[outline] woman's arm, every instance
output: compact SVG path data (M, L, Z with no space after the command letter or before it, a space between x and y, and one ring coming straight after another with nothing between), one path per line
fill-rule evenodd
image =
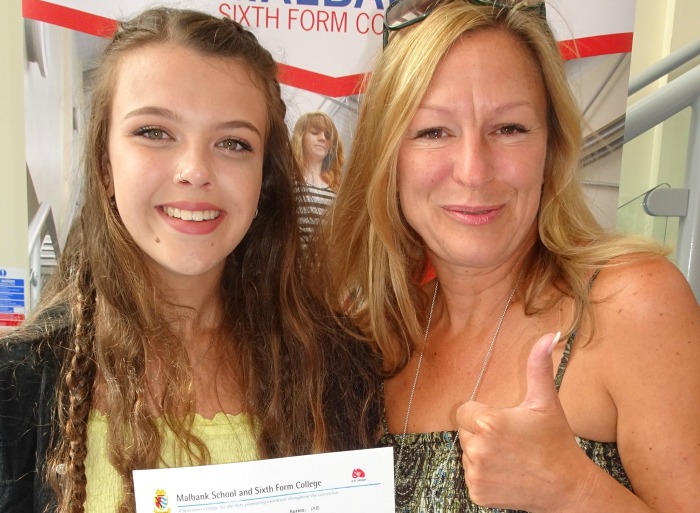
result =
M700 504L700 308L684 276L666 259L657 258L626 267L618 273L610 269L604 287L611 291L620 290L612 298L608 307L596 309L609 358L604 361L607 366L602 374L607 377L606 385L617 409L617 442L622 461L635 492L654 512L696 512Z
M472 499L481 505L546 513L622 512L627 513L694 513L700 501L700 384L700 309L684 277L666 259L656 258L602 271L594 288L594 332L601 369L590 369L601 376L617 412L617 442L622 461L635 493L631 492L593 463L577 445L552 382L551 335L546 335L534 345L528 361L526 399L516 408L499 409L472 402L461 406L458 416L466 477Z

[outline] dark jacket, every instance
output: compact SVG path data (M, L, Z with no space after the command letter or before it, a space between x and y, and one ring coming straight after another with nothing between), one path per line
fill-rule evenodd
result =
M55 388L58 372L58 364L50 351L39 351L41 337L32 339L25 336L15 336L11 334L0 340L0 513L43 513L49 505L53 505L53 493L45 482L43 468L50 440Z

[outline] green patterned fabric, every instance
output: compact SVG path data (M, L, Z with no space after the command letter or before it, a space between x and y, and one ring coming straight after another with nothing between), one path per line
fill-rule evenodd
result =
M481 507L470 502L464 479L463 468L461 464L461 447L453 442L456 436L456 431L428 433L411 433L404 435L388 433L385 420L385 432L381 440L381 445L393 447L395 464L400 457L400 467L395 471L396 513L518 513L514 510L509 510ZM616 444L593 441L577 437L576 441L591 460L626 487L633 490L624 470ZM567 365L575 334L574 332L567 341L555 381L558 392Z

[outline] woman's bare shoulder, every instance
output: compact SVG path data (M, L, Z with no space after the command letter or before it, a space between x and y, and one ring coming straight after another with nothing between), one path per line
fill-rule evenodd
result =
M700 366L700 306L684 275L665 257L652 257L604 269L599 275L592 290L594 339L601 342L598 346L602 352L600 360L606 368L603 373L613 396L621 392L624 397L631 390L633 396L651 382L661 401L664 393L678 393L677 385L696 387L697 370Z
M658 256L641 257L604 268L599 274L591 291L591 301L597 305L607 305L605 309L618 308L616 313L621 314L626 318L649 322L667 317L687 316L697 319L700 314L700 308L691 288L685 277L674 264L664 257Z

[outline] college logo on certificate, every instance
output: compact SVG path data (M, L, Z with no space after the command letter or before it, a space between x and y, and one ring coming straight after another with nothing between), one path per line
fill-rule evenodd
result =
M155 506L154 513L170 513L171 510L168 506L168 497L164 489L157 489L154 498Z

